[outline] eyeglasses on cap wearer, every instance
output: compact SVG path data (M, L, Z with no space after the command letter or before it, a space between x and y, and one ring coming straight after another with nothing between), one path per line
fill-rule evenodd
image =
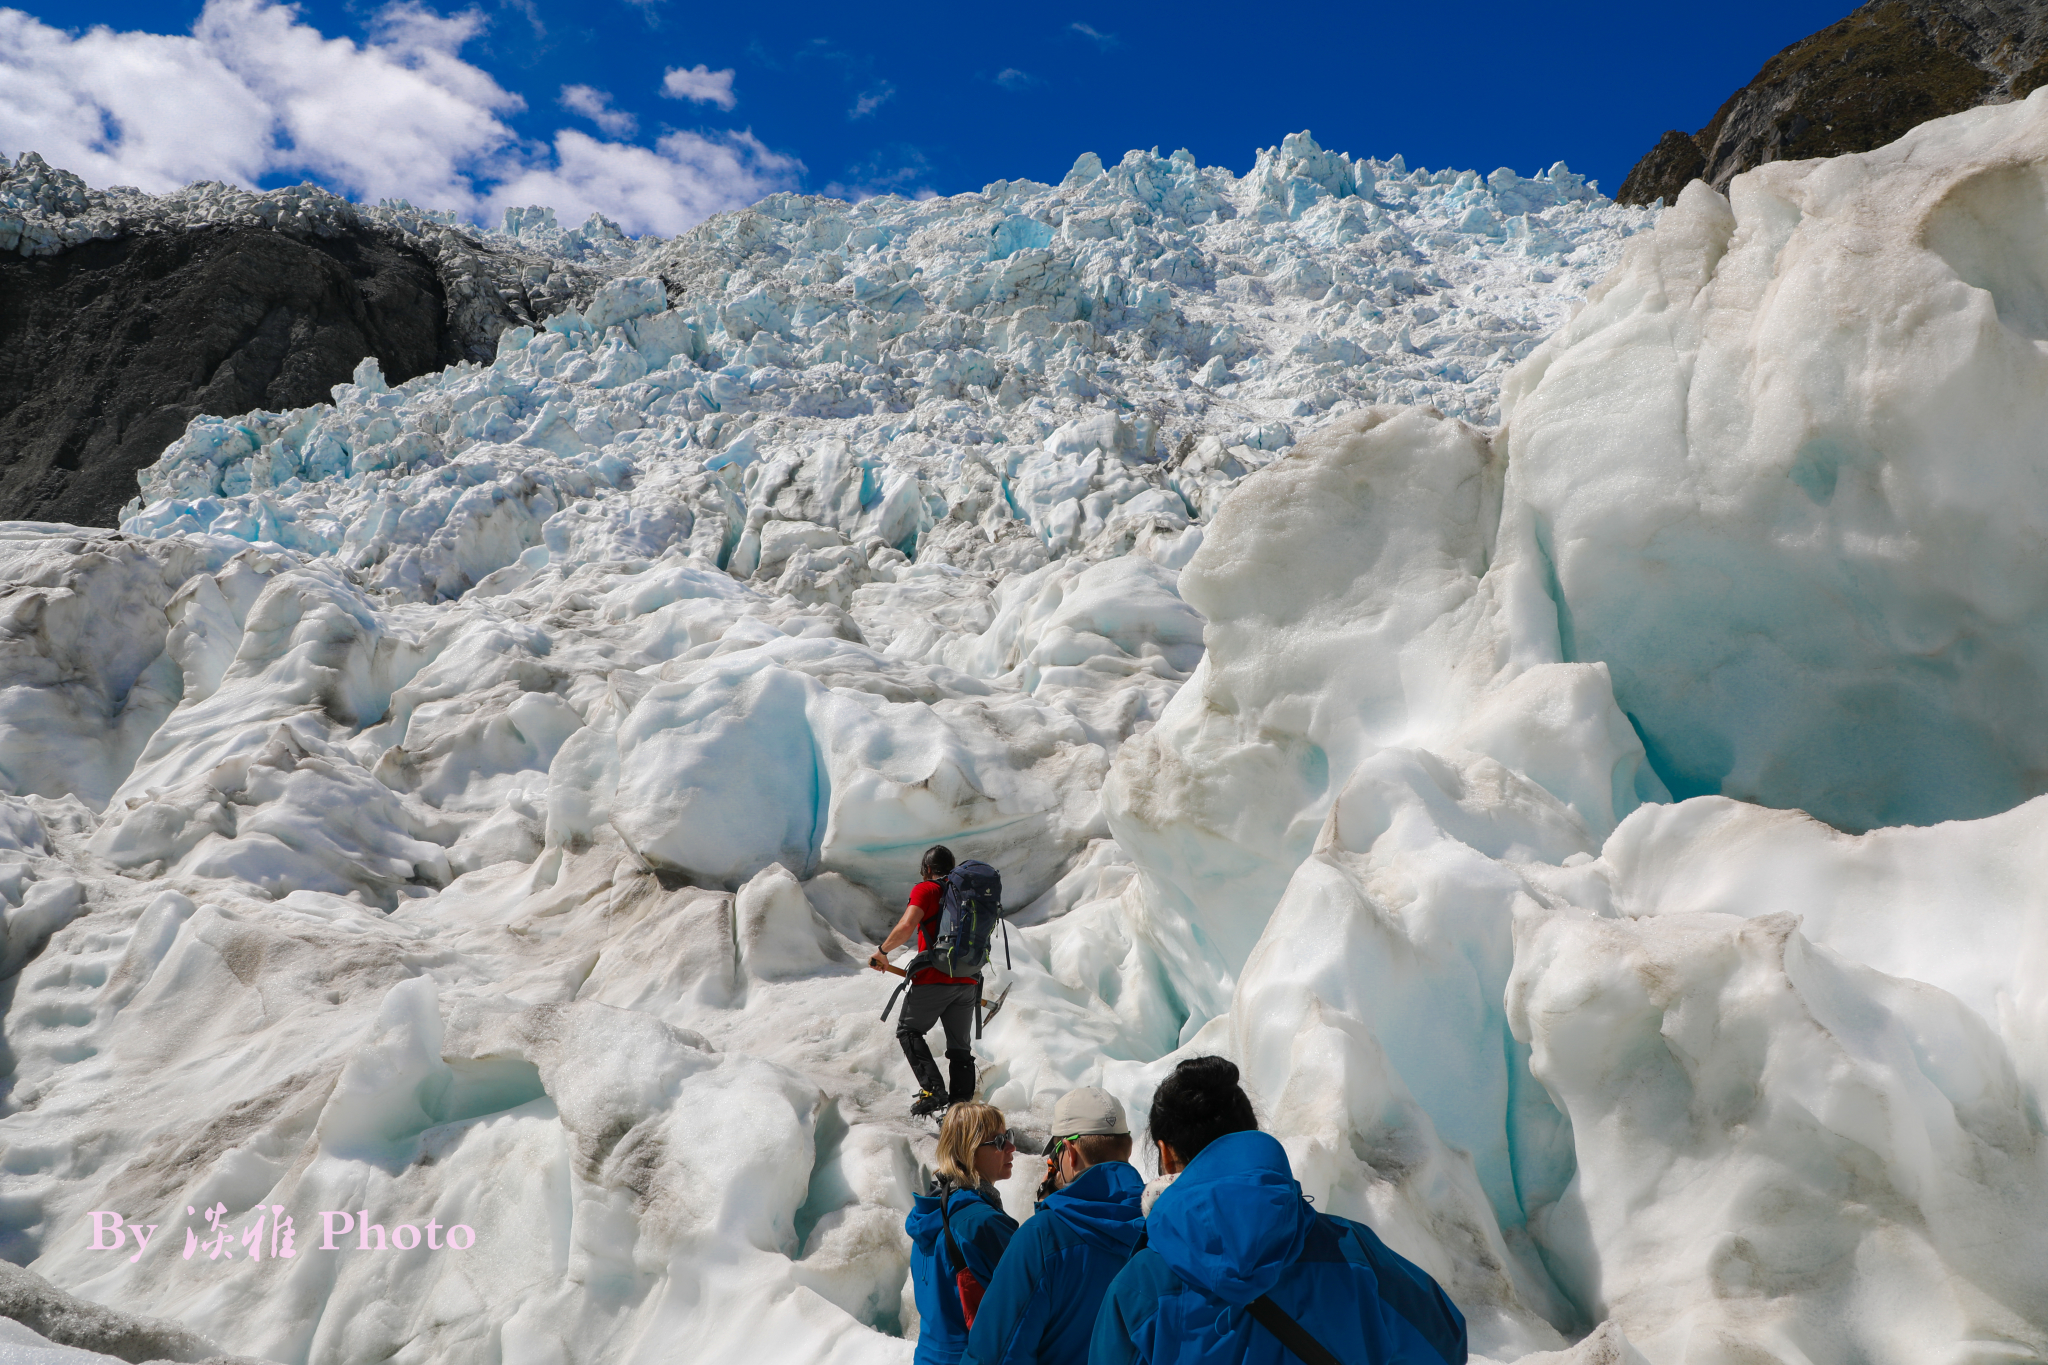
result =
M1010 1131L1006 1130L977 1144L982 1147L990 1147L1004 1149L1015 1149L1016 1143L1013 1135Z

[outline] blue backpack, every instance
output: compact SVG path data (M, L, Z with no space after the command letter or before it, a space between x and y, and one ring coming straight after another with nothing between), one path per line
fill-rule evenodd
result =
M978 976L991 957L994 932L1003 915L1000 874L992 866L970 859L958 864L942 883L939 927L935 940L919 965L934 967L947 976L966 978Z

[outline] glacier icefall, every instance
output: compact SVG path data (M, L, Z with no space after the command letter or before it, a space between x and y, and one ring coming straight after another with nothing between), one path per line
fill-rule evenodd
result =
M453 596L528 547L589 558L600 540L630 554L633 531L562 516L581 501L646 482L640 517L684 518L700 551L759 577L755 540L769 521L810 521L867 550L849 580L869 575L874 543L921 559L921 535L942 520L979 522L984 544L941 533L932 558L1013 572L1041 553L1005 531L1030 531L1048 557L1118 554L1143 533L1169 537L1209 514L1226 487L1322 420L1378 402L1418 402L1482 422L1492 419L1500 376L1561 320L1649 215L1607 203L1561 165L1538 177L1417 172L1328 153L1300 133L1265 151L1248 177L1135 151L1111 169L1086 156L1059 186L1007 181L953 199L840 201L787 194L601 261L614 275L585 306L500 335L491 365L463 365L389 390L372 365L328 407L198 421L149 473L124 525L143 533L207 530L343 559L371 586L426 600ZM560 245L517 215L484 242Z
M489 234L400 207L348 211L503 262L560 268L577 306L489 331L484 355L394 388L368 360L328 406L197 420L149 471L120 531L0 525L0 881L7 989L0 1254L89 1299L286 1362L908 1361L916 1323L902 1218L932 1159L881 1004L893 983L857 966L896 917L922 846L940 840L1001 866L1013 916L988 984L1009 1001L978 1043L981 1089L1032 1146L1065 1088L1105 1085L1142 1121L1153 1085L1182 1055L1227 1053L1319 1206L1364 1219L1438 1278L1469 1318L1476 1360L1869 1363L2047 1353L2044 945L2037 799L1982 820L1856 835L1717 795L1673 802L1626 689L1668 684L1664 640L1740 661L1772 599L1853 563L1924 628L1919 586L1962 584L1985 616L2034 590L2025 441L1970 446L1957 394L1989 410L2037 352L2029 280L1989 233L1924 241L1914 205L2033 204L2048 156L2048 94L1938 122L1875 154L1767 167L1655 216L1610 205L1568 172L1423 173L1286 138L1243 177L1150 152L944 200L773 198L662 242L520 212ZM177 209L17 165L7 191L33 250L118 212L168 231L197 214L344 213L316 195L193 189ZM296 1218L301 1254L252 1263L170 1253L193 1210ZM474 1251L318 1246L343 1209L379 1224L476 1228ZM1964 494L1904 519L1920 542L1868 533L1901 471ZM1903 298L1756 318L1752 301L1907 281ZM91 1249L92 1210L165 1225L148 1256ZM2007 649L1965 690L2003 716L2025 710ZM1838 422L1830 512L1798 411ZM1677 537L1687 578L1586 567L1643 557ZM1715 606L1714 552L1744 559L1752 600ZM1616 643L1610 659L1573 650L1575 603ZM1719 721L1766 750L1775 720L1729 705ZM1855 423L1901 411L1934 417L1851 447ZM1725 451L1764 394L1771 439ZM1927 632L1861 639L1887 667ZM1038 1175L1027 1160L1001 1194L1024 1215ZM1829 705L1839 670L1792 678ZM1940 540L1936 579L1900 547Z

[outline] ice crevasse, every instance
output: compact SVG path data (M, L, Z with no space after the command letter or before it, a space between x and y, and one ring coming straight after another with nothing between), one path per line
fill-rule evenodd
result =
M389 389L370 366L329 407L197 423L151 472L122 533L7 526L0 875L9 999L2 1254L67 1293L276 1361L906 1361L915 1327L901 1219L930 1159L864 953L893 920L922 845L942 839L1003 869L1014 929L990 976L1010 1001L980 1044L983 1091L1029 1139L1067 1087L1104 1084L1142 1120L1153 1085L1185 1054L1230 1055L1319 1207L1366 1220L1446 1285L1489 1362L1957 1362L2048 1358L2048 912L2036 760L2048 313L2048 104L2041 97L1932 122L1875 153L1758 168L1720 196L1698 184L1637 234L1565 179L1435 178L1289 140L1243 180L1156 155L933 205L780 205L631 259L585 308L501 339L497 360ZM1457 318L1471 338L1610 247L1618 257L1575 314L1504 373L1495 413L1473 372L1389 375L1387 314ZM247 1263L91 1250L89 1211L169 1225L209 1208L293 1213L302 1254ZM318 1210L478 1229L473 1250L320 1251ZM1303 380L1360 397L1274 409ZM1373 401L1430 382L1454 409ZM1023 1161L1003 1198L1024 1215L1036 1175Z

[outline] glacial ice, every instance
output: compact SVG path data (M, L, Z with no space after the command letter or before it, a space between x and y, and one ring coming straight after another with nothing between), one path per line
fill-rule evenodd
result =
M901 1219L932 1158L882 1006L893 983L857 965L893 921L927 842L999 865L1013 915L988 983L1009 1001L978 1043L982 1089L1030 1145L1069 1086L1106 1085L1142 1120L1153 1084L1184 1054L1230 1054L1319 1206L1368 1221L1452 1292L1487 1362L1887 1364L2047 1357L2047 951L2034 783L2036 402L2044 329L2034 224L2048 202L2048 105L2040 97L1936 122L1868 155L1768 166L1654 215L1613 206L1569 172L1421 172L1287 138L1243 177L1152 152L939 201L773 198L667 241L566 234L535 210L486 235L393 207L383 225L573 264L584 304L498 336L489 358L391 387L371 359L327 406L197 420L148 472L120 531L1 526L0 875L6 982L0 1253L83 1299L278 1362L907 1361L916 1326ZM271 212L218 186L166 201L69 189L37 162L23 222L175 230L196 212ZM236 1232L291 1217L294 1256L181 1254L213 1210ZM92 1249L90 1212L161 1225L146 1255ZM474 1247L375 1241L462 1224ZM1037 1176L1026 1160L1002 1196L1023 1217Z
M1721 197L1686 194L1585 307L1505 385L1502 402L1518 484L1514 536L1546 558L1557 583L1566 650L1609 662L1618 694L1678 795L1712 792L1806 810L1845 829L1972 818L1999 812L2048 789L2034 705L2044 665L2042 578L2030 547L2047 512L2036 480L2048 317L2039 126L2017 117L1995 126L1942 121L1868 156L1763 167Z

